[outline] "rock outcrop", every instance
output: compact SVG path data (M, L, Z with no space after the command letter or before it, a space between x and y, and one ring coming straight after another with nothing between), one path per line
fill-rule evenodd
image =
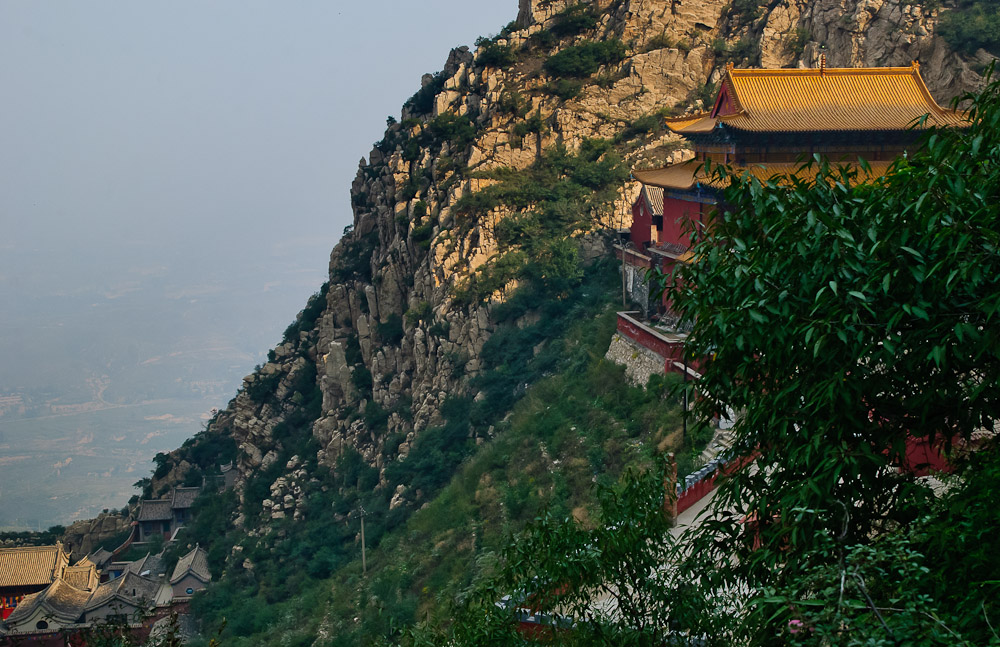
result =
M65 549L69 551L73 562L91 553L103 544L111 540L122 541L130 530L132 520L125 516L113 513L103 513L94 519L75 522L66 529L62 539Z
M382 475L387 462L405 457L422 431L442 423L441 404L452 394L469 394L469 381L482 371L481 352L491 333L490 313L494 301L461 300L459 287L496 252L493 228L505 207L472 214L456 212L455 203L497 181L489 174L500 169L524 169L557 144L573 152L590 137L614 140L639 120L702 109L723 64L778 66L815 66L824 54L829 66L907 65L917 59L933 93L941 103L981 82L971 65L934 34L937 14L899 0L781 0L763 5L756 16L729 16L727 0L600 0L586 3L596 19L578 33L551 36L567 10L578 3L562 0L521 0L517 21L474 52L466 48L453 49L440 74L424 76L421 87L360 166L349 192L355 220L331 253L328 285L305 309L263 366L244 380L244 387L206 432L232 435L239 447L238 470L245 477L271 468L288 455L283 440L288 425L301 424L302 410L311 401L309 423L319 464L332 471L345 452L356 452ZM620 40L627 56L582 80L576 93L555 93L542 63L556 52L587 40ZM296 459L272 482L260 519L301 518L309 513L302 504L311 479ZM620 149L628 164L654 166L686 157L679 139L654 126ZM625 224L637 187L627 184L604 221L609 227ZM521 54L501 65L485 62L490 47ZM520 127L529 116L537 121L531 129ZM599 253L600 244L591 240L591 254ZM403 493L394 492L393 508Z

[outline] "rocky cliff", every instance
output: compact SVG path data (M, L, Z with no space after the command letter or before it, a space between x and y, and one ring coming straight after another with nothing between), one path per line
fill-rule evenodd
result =
M244 387L204 433L231 437L238 447L237 465L243 479L270 468L277 475L263 504L263 517L302 516L310 478L306 458L331 471L346 451L357 451L385 485L385 463L405 458L420 433L443 422L442 404L453 395L476 396L468 385L482 371L482 348L492 331L491 310L525 279L525 273L499 271L526 243L510 232L538 202L511 197L510 183L534 170L553 149L571 157L585 148L597 163L616 154L623 168L658 165L685 157L681 142L661 128L661 117L704 107L724 64L815 67L823 54L830 66L908 65L914 59L940 103L978 84L977 60L964 60L934 34L937 14L900 0L737 1L711 0L598 0L581 4L564 0L521 0L516 20L475 49L453 49L440 73L428 76L360 166L349 193L355 220L331 254L328 282L293 323L266 363L244 379ZM571 201L572 208L589 210L588 218L575 218L569 231L578 262L603 253L602 229L624 225L635 184L623 180L597 202ZM313 456L289 456L288 428L308 425ZM597 191L606 189L598 178L579 181ZM473 427L470 433L484 437L490 430ZM174 456L175 466L189 457L181 451ZM153 489L168 487L172 479L161 479ZM591 43L613 44L603 49L588 48ZM608 144L593 154L596 139ZM400 484L393 500L407 495ZM184 478L175 467L172 480Z
M221 590L205 607L208 618L229 617L231 634L245 637L267 631L271 608L313 581L326 592L287 612L286 625L310 645L384 629L393 603L403 624L434 610L437 591L458 591L487 549L560 487L566 512L584 520L588 513L582 494L610 463L622 470L626 454L644 441L668 452L682 436L662 414L670 407L655 394L647 403L653 423L638 422L588 392L579 398L586 422L562 418L565 456L526 432L495 453L445 504L435 498L464 459L469 463L503 441L511 406L546 369L523 371L534 359L584 346L579 339L554 343L573 324L569 297L586 301L582 267L607 253L611 231L628 223L629 206L638 189L627 171L684 159L690 152L662 126L664 117L701 109L712 100L723 65L816 67L824 55L829 66L921 64L921 72L940 103L977 86L986 53L963 59L934 34L939 18L920 4L888 0L761 1L753 0L521 0L516 20L470 49L454 49L438 74L428 74L360 166L349 193L355 219L331 253L328 282L309 300L264 364L246 377L239 393L196 437L158 463L150 489L154 495L177 483L220 482L211 473L232 459L239 474L234 492L208 498L187 536L207 547ZM389 542L381 567L388 573L360 584L358 515L369 514L368 540ZM608 314L606 295L583 315ZM450 554L452 573L438 572L444 554ZM550 408L543 403L532 414L542 419ZM606 373L604 386L623 378ZM583 351L574 371L589 361ZM545 317L561 320L545 329Z

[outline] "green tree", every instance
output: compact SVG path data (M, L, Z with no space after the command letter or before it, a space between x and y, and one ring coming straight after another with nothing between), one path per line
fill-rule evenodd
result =
M708 618L704 606L710 595L678 569L668 567L685 556L670 534L671 520L664 508L664 481L670 467L662 457L647 471L628 470L616 485L598 487L599 521L589 528L573 519L546 511L527 527L503 553L494 573L477 584L458 607L455 625L437 633L418 631L411 636L414 644L501 645L536 644L517 632L517 614L524 609L543 612L539 631L556 641L584 645L658 645L683 644L683 632L677 631L693 616ZM723 634L717 627L707 644L727 644L716 639Z
M673 302L693 324L687 352L706 359L696 412L702 417L738 410L735 452L758 457L754 465L723 481L712 508L694 534L675 546L662 519L662 471L632 476L601 495L601 523L593 530L544 514L507 548L494 577L486 579L461 605L449 639L455 644L521 644L510 609L495 605L504 593L521 606L567 613L577 624L551 638L569 644L683 644L689 636L707 644L1000 645L996 624L1000 563L986 538L1000 533L1000 519L993 498L1000 481L1000 449L995 446L965 461L961 474L944 479L951 490L939 497L897 468L909 436L951 442L981 428L993 429L1000 409L1000 348L996 323L1000 294L1000 83L971 99L969 128L930 134L920 152L896 162L887 178L863 183L857 173L814 160L815 179L775 178L767 182L719 173L732 181L711 229L697 234L694 262L666 281ZM607 597L615 597L618 614L601 613Z
M919 153L897 161L884 179L864 183L856 172L813 159L814 180L788 176L763 182L716 169L721 178L732 180L710 230L696 233L695 262L667 281L672 301L693 326L686 350L694 357L706 357L698 409L703 417L731 410L742 414L735 428L737 454L760 454L755 466L723 485L716 499L718 514L705 528L700 550L716 554L715 567L701 574L723 586L736 583L762 596L746 607L739 626L761 643L802 614L781 595L763 595L765 591L803 590L802 578L823 566L848 574L845 554L908 526L927 508L930 492L898 469L908 436L949 443L980 428L992 429L1000 409L1000 342L996 320L1000 300L1000 89L995 82L971 102L969 128L930 133ZM833 537L838 550L827 550Z

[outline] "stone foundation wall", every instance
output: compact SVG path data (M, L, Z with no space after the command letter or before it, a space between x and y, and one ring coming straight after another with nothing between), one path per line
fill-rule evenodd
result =
M634 386L645 386L651 375L658 374L662 375L665 371L664 359L655 353L639 345L632 340L616 332L613 338L604 359L626 367L626 376Z

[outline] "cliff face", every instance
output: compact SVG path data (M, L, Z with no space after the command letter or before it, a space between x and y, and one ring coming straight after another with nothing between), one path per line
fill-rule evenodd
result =
M652 166L684 158L681 143L658 127L661 116L702 108L724 64L812 67L824 53L829 66L907 65L915 58L939 103L975 86L981 78L934 33L937 17L916 5L892 0L776 1L764 7L721 0L599 0L582 4L560 0L521 0L517 20L473 51L453 49L441 73L424 77L422 86L360 167L350 192L355 222L331 253L329 283L304 310L266 364L245 379L244 388L215 419L206 433L231 435L239 447L237 466L244 479L283 460L285 426L309 423L319 465L332 470L345 451L355 450L384 477L385 462L407 456L417 435L442 422L441 405L451 395L470 395L469 381L482 371L481 349L491 333L490 311L505 286L480 298L468 298L469 278L497 258L497 224L520 208L499 203L480 210L460 208L461 200L530 167L558 145L573 153L592 137L613 141L626 166ZM561 82L546 63L554 55L590 41L621 42L621 58ZM271 489L281 500L266 499L264 515L306 514L300 504L308 475L295 456ZM591 229L627 224L628 206L638 187L626 181L610 208L600 211ZM575 236L583 258L603 251L601 236ZM740 14L730 9L732 4L753 6Z

